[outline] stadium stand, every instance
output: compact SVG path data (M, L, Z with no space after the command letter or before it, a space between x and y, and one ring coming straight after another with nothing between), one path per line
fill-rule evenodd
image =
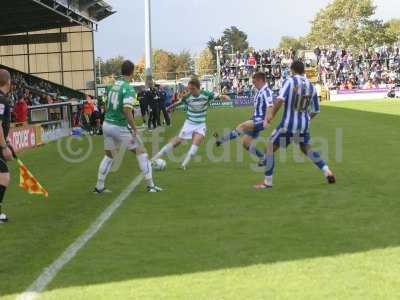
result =
M361 52L354 52L347 50L326 49L320 50L318 47L315 52L318 60L318 69L320 76L322 82L331 89L348 90L357 88L362 89L381 88L385 88L400 84L400 59L399 48L389 47L384 47L373 49L366 49Z
M343 90L348 89L354 89L391 88L396 85L400 85L400 59L399 48L395 47L387 47L383 46L375 49L366 49L361 52L354 52L344 49L321 49L317 48L313 51L315 55L317 72L320 80L327 88ZM284 80L289 74L289 67L294 58L297 56L304 59L308 65L312 64L300 54L293 51L289 51L272 49L249 52L238 52L234 55L226 55L222 61L221 75L222 81L222 88L225 93L234 93L240 95L245 95L250 94L252 89L251 76L257 71L261 71L266 72L270 86L275 90L280 88Z
M114 13L111 6L102 0L3 0L0 12L0 68L9 70L12 78L12 87L11 98L13 123L9 137L11 143L17 151L42 144L70 134L73 126L80 125L83 113L83 109L86 102L91 102L89 95L95 96L95 56L93 36L93 32L97 29L98 23ZM20 140L20 136L30 137Z

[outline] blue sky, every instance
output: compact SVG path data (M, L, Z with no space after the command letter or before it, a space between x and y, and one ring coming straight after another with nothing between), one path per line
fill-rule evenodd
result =
M250 45L258 49L276 47L282 35L297 36L305 34L310 28L310 22L318 11L331 1L327 0L189 0L152 0L153 47L176 52L186 49L194 54L204 49L209 38L220 36L224 28L233 25L237 26L248 34ZM95 36L97 55L106 58L118 55L137 61L144 54L144 0L105 0L113 6L117 13L99 24L99 30ZM385 20L397 16L400 11L400 0L374 0L377 7L377 17Z

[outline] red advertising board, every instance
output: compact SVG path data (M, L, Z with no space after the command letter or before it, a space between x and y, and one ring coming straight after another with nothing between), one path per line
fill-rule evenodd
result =
M10 131L8 138L15 151L21 151L19 150L25 149L32 148L36 146L36 131L34 127L19 127L15 128L11 128Z

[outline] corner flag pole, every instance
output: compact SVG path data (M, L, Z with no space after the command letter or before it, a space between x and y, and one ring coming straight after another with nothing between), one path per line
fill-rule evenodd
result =
M150 87L151 84L153 79L152 68L152 45L151 24L151 0L144 0L145 4L145 67L146 83L146 87Z

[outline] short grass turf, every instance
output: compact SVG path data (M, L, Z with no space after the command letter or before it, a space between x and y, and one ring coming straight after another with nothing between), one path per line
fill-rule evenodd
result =
M58 275L42 295L42 299L305 299L398 299L400 294L400 204L399 200L400 132L400 102L373 101L329 103L322 106L322 113L311 125L317 148L328 145L326 156L338 179L337 186L328 186L318 170L308 161L302 162L291 148L277 160L274 190L254 191L251 186L262 178L262 172L255 172L250 168L254 163L245 152L243 162L236 142L224 149L214 150L213 155L218 158L225 151L230 154L215 162L208 159L206 153L211 151L212 138L210 134L206 145L201 148L197 161L184 173L177 162L168 161L168 170L155 174L157 181L166 191L160 194L147 194L142 183L99 232ZM109 176L108 185L115 193L100 197L89 193L96 179L98 164L102 158L102 139L94 137L92 153L84 162L68 164L60 155L58 149L67 149L66 140L23 153L21 157L33 172L49 190L50 196L46 199L29 195L17 188L18 174L14 163L10 164L13 182L7 194L4 207L12 219L8 225L0 225L0 299L13 299L20 293L91 224L94 220L139 173L134 156L127 156L119 171ZM218 109L210 111L208 121L209 133L232 127L249 117L251 109ZM185 117L177 112L173 118L174 126L161 135L166 139L177 133ZM87 141L72 141L72 150L90 147ZM190 145L185 145L175 151L176 157L184 154ZM263 136L270 134L271 128Z

